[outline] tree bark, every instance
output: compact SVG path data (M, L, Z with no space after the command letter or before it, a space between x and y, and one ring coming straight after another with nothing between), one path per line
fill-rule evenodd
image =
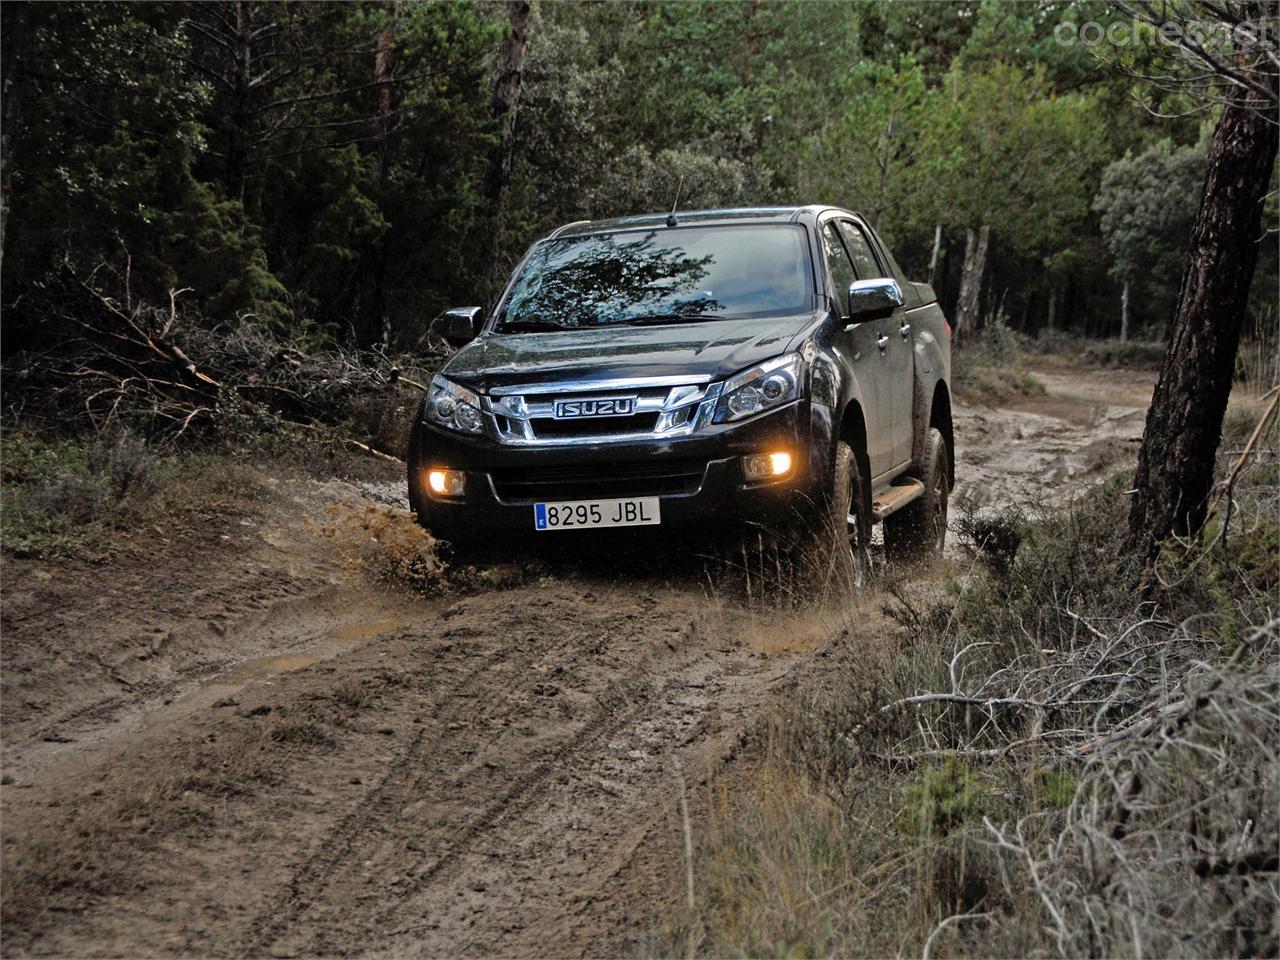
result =
M523 78L523 65L530 29L530 3L526 0L508 0L508 31L500 46L496 66L497 75L492 104L492 114L499 127L499 139L490 155L484 194L490 203L490 219L483 251L483 260L490 268L492 281L496 286L507 271L507 266L499 260L504 230L504 194L511 175L516 144L516 125Z
M1246 94L1237 92L1222 111L1213 135L1205 185L1195 224L1166 354L1148 414L1134 482L1135 491L1130 511L1128 548L1146 563L1155 558L1160 543L1171 535L1190 536L1202 527L1225 410L1232 383L1234 364L1258 251L1263 203L1280 141L1280 128L1270 119L1245 106Z
M930 262L929 273L929 283L936 289L938 284L937 275L937 271L942 241L943 230L941 222L935 225L935 232Z
M376 157L371 179L376 186L385 180L390 170L390 139L392 123L392 77L391 52L395 35L394 22L389 22L378 34L375 46L373 80L376 85L377 100L375 122L375 153ZM399 15L400 0L393 0L391 11L393 19Z
M226 177L229 194L234 198L242 198L249 161L251 90L251 75L253 55L253 6L244 0L235 2L235 25L229 123L229 136Z
M966 230L966 244L960 291L956 311L954 330L954 339L959 345L972 338L976 331L979 315L981 289L990 239L990 225L985 223L976 232L971 228Z
M0 35L0 78L0 164L0 261L2 263L8 215L11 203L14 148L20 121L29 45L31 4L25 1L4 4Z
M523 64L529 35L530 7L528 0L508 0L508 30L500 46L496 66L496 81L492 103L492 113L499 130L499 140L490 156L486 190L487 199L496 207L500 203L503 191L510 179L516 140L516 125L523 78Z
M1057 300L1057 291L1051 286L1049 290L1048 299L1047 324L1046 329L1051 333L1055 327L1055 316Z
M761 4L761 0L751 0L747 12L746 51L740 77L741 87L750 87L752 63L757 51L757 46L760 34L753 29L754 21Z
M1130 281L1125 279L1122 289L1120 341L1127 342L1130 322Z

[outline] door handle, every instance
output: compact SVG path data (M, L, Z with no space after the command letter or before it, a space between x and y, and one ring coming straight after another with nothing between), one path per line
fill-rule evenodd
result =
M911 328L911 324L903 323L899 331L901 335L904 340L908 338Z
M885 350L889 341L889 336L885 334L880 334L876 341L878 347L881 351Z

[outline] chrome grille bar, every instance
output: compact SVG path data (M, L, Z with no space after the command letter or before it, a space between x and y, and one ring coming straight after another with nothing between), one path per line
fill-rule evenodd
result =
M645 378L620 378L592 381L581 380L493 389L490 396L481 398L488 432L501 443L514 445L543 446L659 440L688 435L710 422L721 390L721 384L708 384L708 376L672 376ZM585 429L572 435L541 435L537 426L540 421L565 423L555 418L555 402L565 396L613 392L632 389L637 393L631 414L580 419L579 423L599 423L599 434ZM637 423L637 417L644 427L626 430L628 423Z

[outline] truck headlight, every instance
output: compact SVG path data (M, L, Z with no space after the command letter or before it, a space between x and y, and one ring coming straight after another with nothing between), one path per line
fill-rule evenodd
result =
M800 395L804 373L803 358L797 353L790 353L778 357L736 374L725 383L715 415L714 422L728 422L746 418L796 400Z
M484 430L479 395L437 374L432 381L423 408L425 420L465 434L479 434Z

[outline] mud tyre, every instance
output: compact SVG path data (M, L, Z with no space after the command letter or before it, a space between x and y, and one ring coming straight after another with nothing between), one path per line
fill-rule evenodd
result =
M818 518L814 535L814 546L828 584L844 592L860 591L870 578L871 566L869 547L871 536L871 529L866 482L859 467L858 458L849 444L839 440L834 451L831 489Z
M927 432L918 477L925 485L924 494L884 520L884 534L886 553L891 562L922 562L941 557L946 539L950 489L949 472L950 456L945 439L939 429L931 427Z

